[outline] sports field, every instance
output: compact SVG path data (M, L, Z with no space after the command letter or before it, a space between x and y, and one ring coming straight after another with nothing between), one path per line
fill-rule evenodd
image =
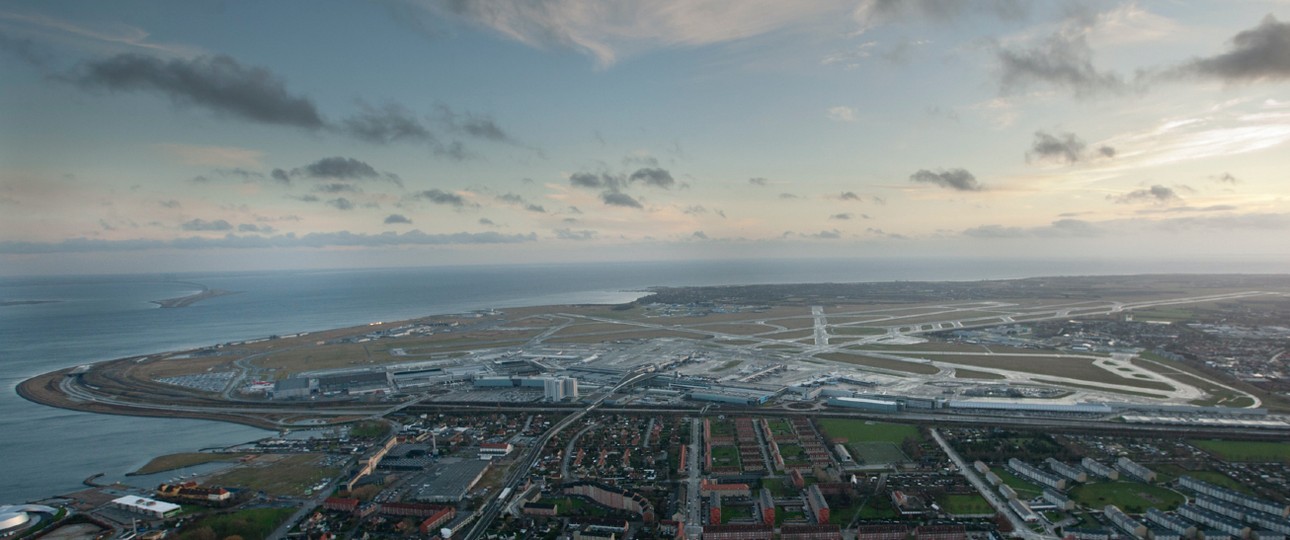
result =
M1192 445L1211 453L1226 461L1251 462L1275 462L1290 463L1290 442L1233 441L1207 439L1205 440L1193 440L1187 441Z

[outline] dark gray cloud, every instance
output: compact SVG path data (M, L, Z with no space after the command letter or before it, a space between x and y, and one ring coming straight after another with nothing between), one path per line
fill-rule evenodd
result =
M1220 183L1236 184L1240 182L1238 178L1227 172L1225 172L1219 175L1211 177L1214 180Z
M892 239L903 240L908 239L908 237L902 234L886 232L883 229L870 227L866 229L866 232L873 235Z
M336 156L321 159L297 170L301 173L316 178L367 179L381 176L372 166L362 161L352 158Z
M554 229L553 231L558 239L579 241L590 240L594 239L598 236L598 232L593 230L574 230L567 228L563 228L559 229Z
M341 193L356 193L362 191L355 186L347 183L334 182L332 183L321 184L313 188L315 192L332 194Z
M1147 202L1160 204L1182 200L1173 189L1162 185L1153 185L1149 188L1135 190L1125 194L1117 196L1108 196L1108 199L1112 200L1118 203L1127 204Z
M214 231L229 231L233 230L233 226L227 221L222 219L211 221L200 219L195 219L182 223L180 226L181 229L187 231L201 231L205 232Z
M412 112L399 104L387 104L378 108L362 103L360 112L344 119L338 127L342 132L356 139L375 144L386 144L405 141L414 142L433 142L435 138L430 129Z
M158 202L159 205L168 208L178 208L182 205L178 200L171 199L167 200L163 200Z
M832 230L827 230L818 232L820 233L809 234L803 235L810 238L825 239L841 239L841 232L836 229Z
M628 179L631 182L642 182L646 185L665 189L669 189L676 183L669 171L659 168L641 168L631 174Z
M696 240L710 240L707 234L700 230L695 230L689 237Z
M409 218L401 214L389 214L384 220L384 224L410 224L413 222Z
M287 196L289 197L302 202L306 202L311 203L320 201L320 198L315 195L311 194L308 194L300 196Z
M691 205L686 207L682 208L682 213L689 215L695 215L704 214L708 213L708 209L702 205Z
M40 67L46 66L52 58L52 56L49 51L27 38L13 38L1 32L0 33L0 51L8 53L25 62L33 66Z
M290 176L284 169L276 168L271 171L271 178L281 183L290 183Z
M468 206L478 206L465 200L462 196L435 188L419 192L413 195L413 198L420 200L426 200L436 204L451 206L457 208L462 208Z
M1251 82L1265 80L1279 80L1290 78L1290 24L1279 21L1270 13L1254 28L1240 32L1230 40L1231 46L1227 52L1209 57L1195 59L1175 69L1172 74L1187 74L1233 82Z
M239 224L237 230L242 232L270 234L276 231L274 227L266 225L248 224Z
M479 224L485 226L494 226L497 224L490 219L485 217L481 217L478 221Z
M765 186L769 184L769 180L763 177L748 178L750 179L748 181L750 185L759 186Z
M601 194L602 201L607 205L627 207L635 208L639 209L643 207L640 202L626 193L618 192L606 192Z
M928 183L959 191L982 191L983 187L970 172L961 168L956 168L937 172L924 169L916 172L909 177L910 181L920 183Z
M510 193L506 193L495 197L497 200L513 204L525 204L525 199L521 196L516 194Z
M833 220L848 220L852 219L853 215L852 213L840 213L836 214L830 215L828 219Z
M399 234L391 232L376 234L354 233L347 231L312 233L300 236L291 233L268 237L229 234L219 238L191 237L163 240L144 239L115 241L83 238L74 238L52 243L13 241L0 242L0 253L12 254L78 253L93 252L121 252L155 250L248 249L319 248L336 246L351 247L385 247L411 245L492 244L508 244L537 241L535 233L507 235L495 232L471 233L429 234L416 230Z
M329 200L325 204L339 210L345 211L352 210L355 206L353 202L346 198L342 197Z
M1073 133L1061 133L1054 135L1038 130L1034 135L1034 139L1030 150L1025 154L1028 161L1032 159L1049 160L1068 163L1076 163L1082 159L1086 144Z
M847 191L848 192L843 192L837 197L841 200L848 201L854 201L861 202L863 201L862 197L857 194L853 192Z
M623 180L619 177L605 173L596 173L580 172L569 175L570 184L576 187L591 188L595 189L602 188L617 190L622 186Z
M1092 63L1092 52L1082 31L1066 28L1055 33L1036 46L1028 48L1000 48L995 52L1000 68L1000 88L1003 93L1008 94L1023 90L1033 85L1046 85L1070 91L1078 97L1086 97L1105 92L1118 92L1126 89L1126 83L1115 73L1099 71Z
M541 213L545 213L546 212L545 208L541 205L530 203L523 197L517 194L512 193L508 193L496 196L495 198L499 201L519 206L530 212Z
M164 60L146 55L128 53L86 62L65 78L83 88L116 91L151 91L164 95L177 104L202 107L214 113L262 123L318 129L326 124L313 101L305 97L289 93L279 77L265 68L244 66L232 57L223 55Z
M447 129L454 133L480 139L497 142L506 142L515 143L514 139L489 116L474 113L454 111L448 107L440 105L436 110L438 118Z

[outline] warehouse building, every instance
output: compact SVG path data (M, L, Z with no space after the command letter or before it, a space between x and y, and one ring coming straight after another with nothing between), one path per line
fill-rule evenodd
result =
M160 519L171 517L178 514L181 509L180 505L155 500L147 498L131 496L125 496L110 501L111 506L153 518Z
M900 405L895 401L861 398L836 397L828 399L827 404L831 406L866 410L876 412L895 413L900 411Z

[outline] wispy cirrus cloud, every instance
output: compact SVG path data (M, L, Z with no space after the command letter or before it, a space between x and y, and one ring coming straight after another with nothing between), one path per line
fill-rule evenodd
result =
M835 25L837 20L846 14L852 3L848 0L827 0L806 3L771 0L746 0L738 2L719 0L554 0L543 2L520 0L479 0L471 2L448 0L389 0L400 16L420 16L424 27L440 27L443 20L464 20L531 47L571 49L592 57L600 67L605 68L632 54L660 48L693 47L733 41L785 30Z

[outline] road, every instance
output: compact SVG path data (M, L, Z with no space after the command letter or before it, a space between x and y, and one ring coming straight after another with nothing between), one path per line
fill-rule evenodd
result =
M541 456L546 444L565 428L578 422L582 417L596 409L610 396L622 389L630 386L653 374L648 372L641 372L630 375L616 386L603 394L585 408L572 413L554 425L534 441L522 458L512 465L497 493L499 493L509 488L512 494L527 476L534 463ZM463 537L466 540L474 540L480 538L488 529L507 503L494 495L478 512L479 517Z
M686 465L688 474L687 481L685 510L686 538L699 538L703 530L699 487L701 479L702 433L702 418L691 418L691 436Z
M1007 504L976 472L941 435L938 430L933 428L929 430L934 439L941 447L962 474L998 512L1006 517L1015 529L1013 535L1029 540L1054 540L1059 537L1039 534L1033 531Z

